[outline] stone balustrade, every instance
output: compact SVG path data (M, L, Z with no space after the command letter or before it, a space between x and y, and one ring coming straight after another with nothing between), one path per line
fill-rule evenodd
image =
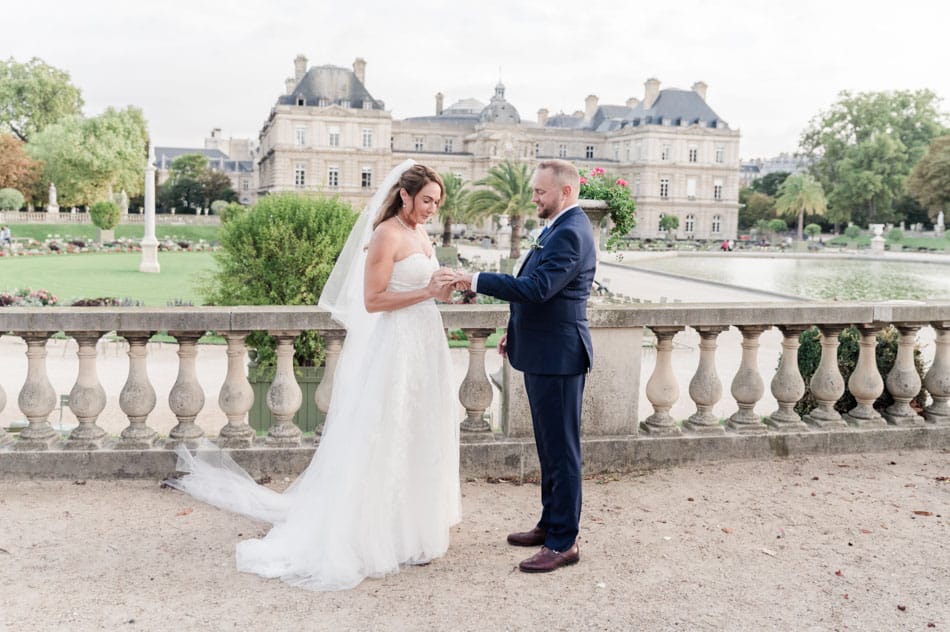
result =
M950 302L880 304L840 303L601 305L588 309L596 360L585 390L583 429L585 468L589 471L622 470L720 458L758 458L799 453L848 452L892 448L950 447ZM345 333L317 307L206 307L202 308L15 308L0 310L0 331L11 332L26 342L27 371L16 401L28 424L17 434L0 429L0 476L164 476L174 471L174 445L196 445L207 434L194 420L208 404L196 373L197 340L207 331L218 332L227 341L227 366L216 402L228 421L210 437L254 473L295 472L307 465L318 437L305 437L291 421L303 399L292 369L293 340L303 330L316 330L326 338L326 371L315 396L318 407L328 409L333 376ZM463 330L470 341L467 371L459 387L462 466L465 475L523 477L537 473L528 405L519 373L505 362L497 379L501 385L500 420L494 430L485 419L495 394L486 370L486 338L508 321L505 305L442 305L445 328ZM97 373L96 342L113 330L128 341L129 371L118 402L129 423L118 436L110 436L96 422L107 401ZM261 439L246 420L254 398L246 373L245 337L252 331L267 331L277 339L277 368L265 401L276 421ZM48 420L58 401L46 371L47 341L61 330L78 344L78 372L68 403L79 424L64 438ZM168 393L157 394L148 377L146 344L152 333L166 331L178 340L178 376ZM800 334L814 325L821 331L821 359L808 387L819 405L802 419L794 410L806 389L796 361ZM853 324L861 334L859 358L847 385L858 404L842 416L834 407L846 388L837 361L838 333ZM887 376L879 375L875 358L875 334L892 324L900 331L896 362ZM699 336L695 373L681 385L672 364L677 337ZM720 336L732 327L742 336L736 371L721 375ZM775 328L781 335L781 357L771 376L760 368L760 338ZM177 423L164 438L148 425L158 397L166 397ZM922 331L932 336L933 358L922 381L914 366L914 348ZM724 418L714 412L728 382L736 410ZM872 405L886 388L894 400L881 414ZM923 384L931 398L921 412L912 403ZM641 389L653 411L641 420L638 413ZM693 413L679 417L671 412L688 397ZM777 409L761 411L767 383ZM8 403L8 395L0 386L0 412ZM641 388L641 368L650 372Z
M29 223L42 224L91 224L90 214L83 212L72 213L67 210L54 213L42 211L27 212L13 211L0 211L0 223L9 224ZM162 213L155 216L157 224L209 225L214 226L220 225L220 217L215 215L199 215ZM120 214L119 224L144 224L146 216L137 209L129 213Z

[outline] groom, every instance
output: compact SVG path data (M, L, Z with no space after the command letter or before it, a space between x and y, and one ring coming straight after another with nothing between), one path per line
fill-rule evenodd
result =
M529 531L509 534L508 543L518 546L542 546L538 552L518 565L523 572L549 572L580 561L577 539L582 497L580 430L582 399L586 376L592 365L592 346L585 309L596 269L596 251L590 222L577 203L581 178L575 165L561 159L539 162L531 182L538 217L549 222L515 276L486 272L458 276L456 280L478 292L509 301L511 312L506 334L499 344L499 353L507 356L512 367L523 372L541 470L542 515L536 526Z

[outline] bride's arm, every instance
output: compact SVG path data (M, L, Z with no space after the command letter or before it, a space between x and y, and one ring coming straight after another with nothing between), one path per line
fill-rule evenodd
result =
M364 278L364 302L367 312L391 311L409 306L433 298L445 299L452 289L447 285L449 271L441 270L435 273L426 287L406 292L391 292L387 290L395 261L395 256L400 243L399 235L386 227L381 227L374 232L368 248Z

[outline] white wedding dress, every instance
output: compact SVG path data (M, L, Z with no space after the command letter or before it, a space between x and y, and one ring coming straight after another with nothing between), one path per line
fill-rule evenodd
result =
M179 469L190 474L168 483L207 503L274 524L267 536L237 544L237 569L314 590L340 590L354 587L364 579L398 572L400 565L425 563L446 553L449 543L449 528L461 518L457 403L453 397L450 360L440 313L432 299L402 309L370 315L352 341L348 332L337 369L332 400L320 444L307 470L282 494L256 484L226 453L216 449L200 450L194 455L179 447ZM395 292L423 288L439 265L435 258L417 253L395 263L388 288Z

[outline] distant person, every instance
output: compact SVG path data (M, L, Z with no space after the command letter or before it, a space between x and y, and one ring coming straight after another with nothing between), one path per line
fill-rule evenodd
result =
M0 230L0 244L12 245L11 231L8 226L3 226Z

